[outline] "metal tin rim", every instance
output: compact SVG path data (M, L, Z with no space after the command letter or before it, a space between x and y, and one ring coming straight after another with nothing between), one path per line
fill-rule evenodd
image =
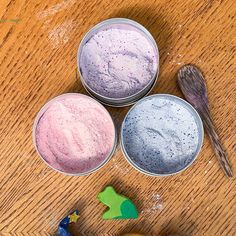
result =
M78 70L81 80L82 83L84 87L88 87L91 92L95 94L98 97L99 101L104 99L107 100L111 100L111 104L112 102L113 101L118 101L122 99L132 102L133 98L135 99L135 98L138 94L143 92L148 86L153 83L153 81L157 80L159 73L159 50L156 42L152 35L144 26L137 22L133 20L126 18L112 18L105 20L95 25L91 28L89 30L84 36L80 42L77 54L77 64ZM153 46L156 51L157 57L157 61L156 72L147 85L141 90L134 94L123 98L110 98L99 94L88 86L85 81L81 73L79 63L80 65L80 58L82 50L83 45L84 43L92 32L103 26L114 24L120 24L118 23L128 24L140 30L146 35L153 45Z
M146 175L154 177L163 177L170 176L178 174L182 172L191 166L197 158L201 150L203 144L204 136L204 130L202 121L198 113L194 107L189 103L183 99L174 95L168 94L155 94L148 96L138 101L128 112L124 118L124 119L121 126L120 137L121 141L120 143L122 152L125 158L132 167L133 167L140 172ZM136 165L134 161L131 160L124 147L123 138L123 130L124 122L129 114L134 108L134 107L140 103L144 100L154 96L158 96L171 97L180 101L189 107L195 113L196 121L199 127L199 138L198 147L196 153L194 157L189 164L182 169L176 172L168 174L156 174L145 170Z
M96 100L86 95L79 93L80 96L81 95L84 96L93 100L97 103L104 108L110 117L112 121L114 129L114 133L115 133L113 148L112 149L108 155L104 160L103 162L102 162L96 167L95 168L85 172L79 173L68 173L57 169L49 164L43 157L39 151L36 142L36 128L41 117L51 102L52 102L62 97L69 95L78 95L78 94L78 93L65 93L60 95L59 95L47 101L41 108L38 112L34 120L32 130L32 134L33 144L38 155L43 161L48 166L52 169L56 171L65 175L72 176L85 176L95 172L102 168L112 157L116 149L117 143L117 132L114 121L110 114L105 107Z
M89 95L99 102L107 106L112 107L124 107L129 106L134 104L141 99L144 98L150 94L152 90L155 86L158 79L158 74L154 81L152 85L149 90L145 94L140 97L139 97L132 101L130 101L126 103L121 104L117 104L107 103L94 96L89 90L89 88L85 87L87 86L83 84L83 81L81 81L84 86L85 90L87 91Z

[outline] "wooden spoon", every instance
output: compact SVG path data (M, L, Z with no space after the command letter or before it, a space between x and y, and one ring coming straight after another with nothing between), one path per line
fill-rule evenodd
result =
M206 85L202 74L200 70L196 67L192 65L185 65L179 70L178 75L178 84L180 88L188 102L192 104L193 106L198 112L201 117L206 130L209 136L217 158L219 162L221 167L225 173L227 177L233 177L233 173L230 166L228 159L220 141L219 137L216 132L212 120L210 113Z

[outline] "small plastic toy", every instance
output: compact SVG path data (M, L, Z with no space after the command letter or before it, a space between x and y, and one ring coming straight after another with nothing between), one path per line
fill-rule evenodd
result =
M70 214L63 219L59 224L58 229L58 236L72 236L72 235L69 230L69 224L74 223L76 223L79 217L78 210L76 210Z
M104 190L97 195L98 200L107 206L109 207L109 209L103 213L103 219L107 220L110 219L127 219L138 218L138 212L136 208L136 207L131 200L124 196L116 193L116 192L113 187L109 186L107 186Z

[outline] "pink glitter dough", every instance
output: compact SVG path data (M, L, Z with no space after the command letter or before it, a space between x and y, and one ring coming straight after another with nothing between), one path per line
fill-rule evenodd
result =
M115 128L112 120L106 109L95 100L87 96L80 94L65 94L54 99L45 105L38 118L36 118L35 141L38 151L44 160L51 166L57 170L72 174L89 172L100 165L109 156L113 149L115 140Z

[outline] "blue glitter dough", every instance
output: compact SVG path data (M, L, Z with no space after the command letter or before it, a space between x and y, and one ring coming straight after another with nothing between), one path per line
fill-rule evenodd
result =
M192 106L180 98L171 95L159 94L144 98L140 101L130 110L125 119L122 126L122 148L129 161L137 168L146 174L157 175L167 175L176 173L188 167L194 160L200 150L203 139L203 129L201 120L197 113Z

